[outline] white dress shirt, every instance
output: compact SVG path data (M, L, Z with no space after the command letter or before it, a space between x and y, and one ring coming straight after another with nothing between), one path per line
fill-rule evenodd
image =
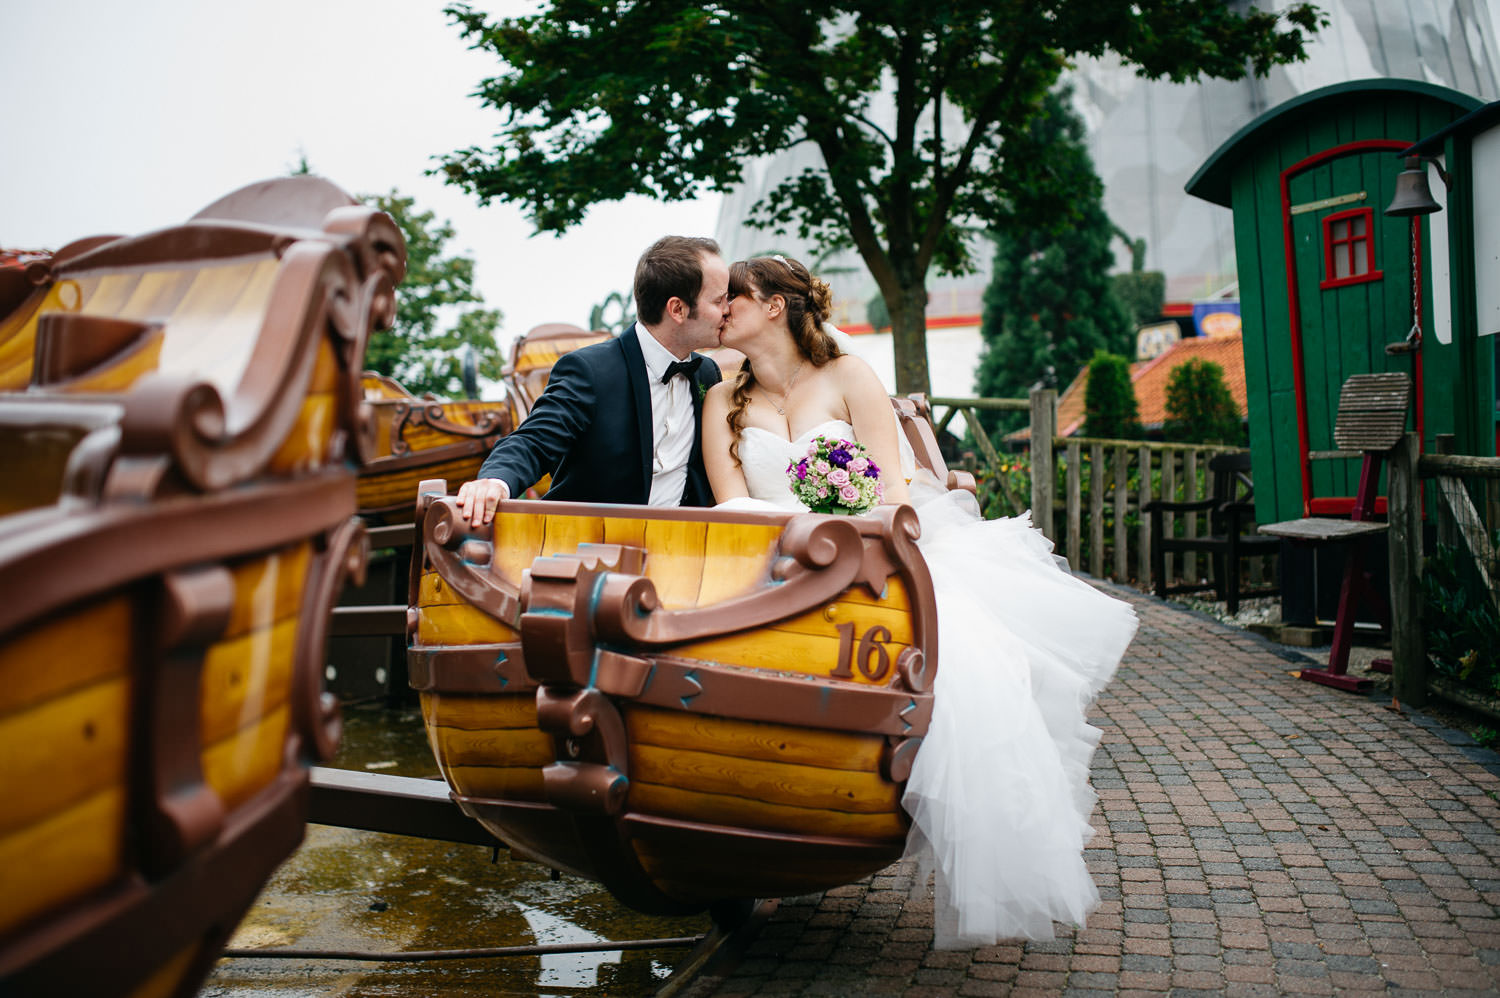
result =
M675 376L665 385L660 382L670 363L679 359L657 341L643 325L637 322L635 326L647 373L651 401L652 449L652 479L648 503L653 506L676 506L681 505L696 428L692 395L696 387L690 378L684 375Z

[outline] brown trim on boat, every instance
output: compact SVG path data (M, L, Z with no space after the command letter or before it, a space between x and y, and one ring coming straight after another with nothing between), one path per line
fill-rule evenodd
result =
M323 690L323 676L330 615L347 579L360 586L364 582L369 553L364 524L356 517L350 517L318 540L319 551L314 556L302 594L296 643L291 701L293 729L301 738L301 758L310 763L330 761L336 752L342 735L342 720L337 696Z
M313 476L285 481L270 481L217 494L172 496L147 505L112 504L92 509L64 510L52 507L21 512L0 520L0 581L0 635L56 609L138 579L179 566L231 557L242 553L272 549L322 531L329 522L339 522L353 511L354 477L341 466Z
M424 426L433 430L465 438L476 438L492 448L495 441L512 431L510 412L507 408L481 409L475 416L476 422L472 424L459 423L446 418L445 404L414 399L409 401L399 401L395 403L391 431L392 454L399 458L411 452L404 438L406 431ZM434 455L443 448L429 448L418 453Z
M508 643L439 647L413 647L408 652L409 685L418 692L511 694L537 689L537 684L526 671L521 645L519 641Z
M235 602L233 577L221 564L167 571L160 576L155 626L136 638L152 646L138 659L146 666L141 670L132 744L144 757L137 762L142 779L132 782L138 819L146 833L141 839L140 867L149 879L159 879L214 842L224 827L225 807L220 797L204 782L200 728L203 659L210 646L222 635Z

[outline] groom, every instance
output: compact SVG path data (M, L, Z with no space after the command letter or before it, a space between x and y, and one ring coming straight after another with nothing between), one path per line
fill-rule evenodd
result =
M633 283L638 322L618 337L562 356L552 369L546 389L526 419L498 443L480 469L477 480L464 483L457 494L461 515L474 527L491 521L499 501L519 494L550 472L553 480L545 499L570 501L695 506L714 504L702 460L699 416L703 394L721 379L716 363L692 351L717 345L728 310L728 269L715 240L668 235L647 249L638 262Z

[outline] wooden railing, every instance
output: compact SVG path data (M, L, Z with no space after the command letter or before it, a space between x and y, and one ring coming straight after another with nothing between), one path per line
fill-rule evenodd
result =
M1026 399L936 397L930 399L939 436L961 415L978 449L971 471L980 479L982 498L988 515L1014 515L1030 508L1034 522L1075 568L1099 577L1146 586L1150 580L1151 521L1141 510L1153 500L1190 501L1207 496L1210 485L1207 460L1216 454L1244 452L1241 447L1056 436L1056 391L1038 388ZM979 424L978 413L985 411L1028 412L1031 440L1051 440L1051 447L1033 447L1029 456L1029 488L1017 488L1015 466L1027 458L1000 451ZM1167 575L1173 583L1211 578L1209 562L1190 553L1177 560L1168 555ZM1198 537L1208 532L1208 515L1191 513L1179 517L1165 516L1163 527L1179 537ZM1251 584L1268 579L1272 568L1253 558L1250 567Z
M1433 695L1493 714L1494 710L1466 695L1461 687L1436 674L1429 659L1422 619L1424 597L1422 581L1424 559L1435 552L1424 552L1423 509L1435 521L1438 549L1447 549L1460 563L1468 582L1467 591L1473 595L1472 613L1500 616L1500 557L1493 542L1500 524L1500 459L1436 453L1420 455L1417 435L1408 432L1392 453L1388 473L1389 560L1391 587L1393 686L1397 700L1418 707ZM1495 655L1495 648L1475 648L1477 654ZM1433 485L1424 504L1424 481ZM1439 451L1447 441L1439 438Z

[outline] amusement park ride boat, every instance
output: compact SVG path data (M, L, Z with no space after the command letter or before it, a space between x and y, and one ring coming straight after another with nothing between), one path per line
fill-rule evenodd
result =
M937 664L936 612L930 577L916 544L917 520L911 507L883 507L869 517L527 501L502 502L490 527L470 528L441 482L429 482L420 497L409 596L409 666L434 754L458 804L518 855L602 883L623 902L647 912L682 913L742 899L803 894L856 880L900 858L908 826L900 795L932 714L931 684ZM974 488L971 476L944 469L930 425L916 404L898 399L898 414L920 462L954 487Z
M362 440L360 372L366 335L391 321L405 262L404 240L392 220L317 177L294 177L253 185L221 199L183 224L131 238L103 237L73 244L24 268L29 292L11 296L0 324L0 538L0 758L0 994L182 996L196 993L221 946L274 869L303 839L309 766L332 755L340 732L337 704L321 693L323 631L342 583L364 560L363 527L355 517L355 469Z

